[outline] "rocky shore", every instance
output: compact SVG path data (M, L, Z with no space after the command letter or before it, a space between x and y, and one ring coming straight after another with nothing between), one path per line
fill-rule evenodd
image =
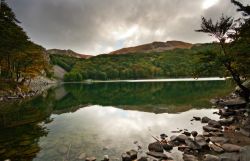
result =
M29 82L25 82L25 86L29 89L26 89L24 90L19 87L16 87L16 89L7 91L0 91L0 102L7 102L24 99L33 97L41 94L46 90L57 84L58 82L55 80L40 76L39 76Z

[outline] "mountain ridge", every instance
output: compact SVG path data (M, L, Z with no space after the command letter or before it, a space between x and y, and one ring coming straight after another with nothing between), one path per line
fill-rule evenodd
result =
M92 58L92 55L82 54L72 51L74 50L67 49L69 50L54 49L50 49L46 51L48 52L47 53L50 55L65 55L71 57L86 59L90 58L91 56Z

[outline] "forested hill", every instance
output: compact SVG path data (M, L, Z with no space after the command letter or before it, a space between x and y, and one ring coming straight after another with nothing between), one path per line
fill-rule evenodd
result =
M98 80L123 79L139 79L162 78L193 77L197 75L202 76L222 76L224 70L218 65L214 62L208 61L208 63L204 63L202 64L198 63L200 59L204 59L213 52L218 50L218 44L202 44L198 45L194 45L191 49L178 49L170 50L162 52L138 53L120 54L107 54L101 55L87 59L79 59L65 56L61 55L51 55L51 59L53 64L57 64L69 72L65 76L65 81L81 81L89 79ZM202 74L198 72L203 70Z

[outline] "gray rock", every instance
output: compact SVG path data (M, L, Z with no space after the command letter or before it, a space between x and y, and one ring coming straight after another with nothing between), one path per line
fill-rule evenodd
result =
M163 143L162 146L164 150L169 151L173 149L173 146L169 144L165 143Z
M248 137L250 137L250 131L243 128L240 128L240 133Z
M202 119L199 117L194 116L193 119L197 121L200 121Z
M203 130L207 132L216 132L221 131L221 129L208 126L208 125L204 126L203 125Z
M228 138L222 137L209 137L211 142L216 143L223 144L228 142L230 140Z
M198 135L197 131L192 131L191 133L193 137L196 137Z
M181 142L185 142L185 141L188 137L186 135L180 134L182 135L178 135L176 139L176 140Z
M226 152L239 152L241 149L241 147L237 145L231 144L223 144L222 147Z
M148 146L148 150L151 151L155 152L159 152L163 153L164 150L162 145L160 144L162 143L156 142L152 143L151 142Z
M194 141L202 148L208 148L208 145L204 136L200 135L199 135L195 137Z
M148 158L146 157L142 157L137 160L138 161L148 161Z
M250 161L250 146L245 146L247 147L243 147L240 152L240 161Z
M222 160L218 157L213 155L208 154L207 153L204 157L203 161L220 161Z
M120 156L122 157L122 161L132 161L130 157L127 153L124 153Z
M210 144L209 147L210 147L212 151L219 153L223 153L224 151L222 148L216 145L212 144Z
M211 119L207 117L203 117L201 120L202 123L208 123Z
M172 141L176 141L177 136L175 135L174 135L170 137L171 142Z
M222 161L239 161L240 158L239 153L224 153L219 156L219 157L221 160Z
M183 160L186 161L198 161L198 158L193 155L183 154Z
M167 159L169 158L166 154L157 152L149 151L151 152L147 152L147 155L152 156L156 158Z
M202 147L194 141L192 140L194 139L188 138L185 140L186 145L191 149L196 150L200 150Z
M133 160L137 159L137 151L133 150L129 150L131 151L126 152L130 157L131 160Z
M234 122L234 118L232 117L231 117L227 119L223 119L219 121L220 124L224 126L226 126L230 125Z
M88 157L84 160L87 161L96 161L96 158L94 157Z
M218 121L212 120L211 119L208 123L209 126L212 127L217 128L221 128L221 125Z

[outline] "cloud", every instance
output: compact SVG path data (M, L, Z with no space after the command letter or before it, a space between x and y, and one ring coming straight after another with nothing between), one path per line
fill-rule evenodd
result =
M229 1L221 0L217 0L218 2L213 4L207 8L203 6L206 0L194 0L190 1L184 0L69 0L7 0L14 10L26 31L33 41L42 45L47 48L71 49L84 54L96 54L105 53L123 47L132 46L155 41L180 40L195 43L213 41L208 36L200 33L195 33L194 30L200 27L200 17L203 15L207 17L217 18L222 13L229 15L236 15L235 8Z

